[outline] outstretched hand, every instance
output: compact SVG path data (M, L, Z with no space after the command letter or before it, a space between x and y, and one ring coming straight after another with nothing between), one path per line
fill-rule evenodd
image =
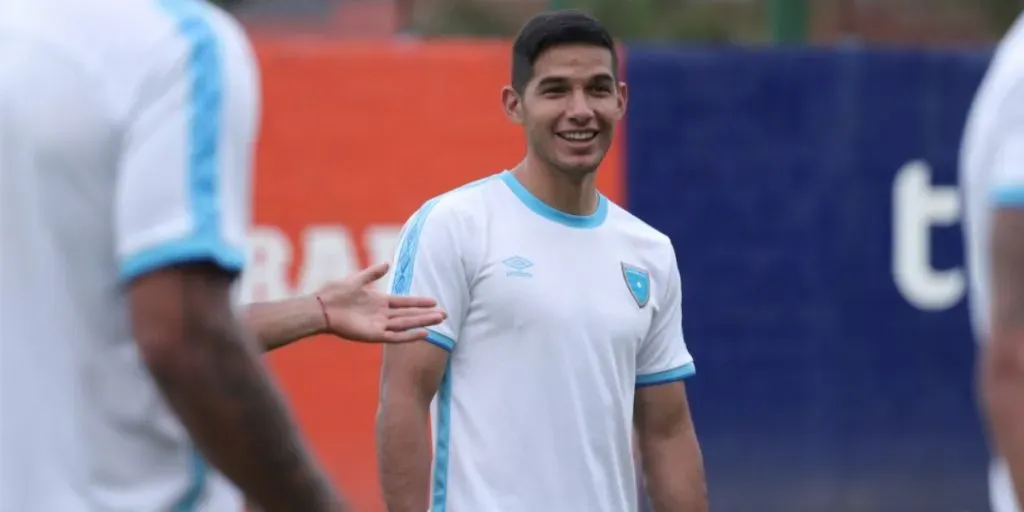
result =
M426 339L428 332L425 328L441 323L446 317L446 313L438 307L435 300L429 298L388 295L375 290L373 284L387 274L390 265L382 263L370 267L339 281L327 284L315 296L322 305L328 332L349 340L374 343L404 343Z

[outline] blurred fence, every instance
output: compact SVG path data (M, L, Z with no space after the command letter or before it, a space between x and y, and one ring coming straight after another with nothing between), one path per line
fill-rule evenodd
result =
M884 43L938 44L987 42L998 38L1022 7L1020 0L574 0L222 0L231 3L242 17L254 24L279 26L283 23L309 31L324 31L353 36L382 35L404 32L427 36L448 35L511 36L527 17L549 7L580 7L600 17L618 37L628 40L663 40L709 42L767 42L788 34L787 39L806 40L819 43L854 40Z
M955 173L960 132L969 101L987 62L987 52L778 49L691 50L670 47L630 46L624 68L632 89L627 126L600 175L604 192L674 239L683 276L685 333L700 370L690 386L695 417L705 452L715 512L976 512L985 510L985 451L972 398L971 371L974 347L967 324ZM252 267L245 277L245 295L254 300L310 290L369 262L391 259L401 222L430 196L514 164L521 157L522 136L502 118L498 94L508 75L507 42L343 42L263 36L256 39L265 83L264 128L259 152ZM272 363L326 465L363 511L381 511L372 434L379 361L377 349L317 339L271 355Z

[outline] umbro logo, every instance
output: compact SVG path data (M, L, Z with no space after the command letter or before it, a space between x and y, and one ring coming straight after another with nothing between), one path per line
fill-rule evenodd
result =
M531 268L534 264L529 260L520 256L513 256L502 261L502 263L506 269L506 276L511 277L528 278L533 277L531 273L527 272L527 269Z

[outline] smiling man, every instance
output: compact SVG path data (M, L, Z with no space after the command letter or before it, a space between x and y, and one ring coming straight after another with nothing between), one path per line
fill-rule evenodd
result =
M524 128L527 144L525 159L514 168L429 200L406 224L396 259L392 293L434 297L450 316L421 342L385 348L378 422L378 446L385 498L390 512L452 511L529 512L561 511L628 512L637 510L637 488L630 436L636 427L647 484L656 512L695 512L708 510L702 461L682 382L695 371L682 334L680 277L671 240L602 196L595 188L595 173L612 143L614 128L626 111L626 87L617 77L618 61L612 38L597 20L573 10L542 14L526 23L513 45L511 84L501 92L507 118ZM427 428L428 415L433 422L433 452Z

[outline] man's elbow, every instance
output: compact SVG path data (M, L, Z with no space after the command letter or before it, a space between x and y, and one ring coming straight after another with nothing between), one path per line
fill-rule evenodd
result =
M137 328L135 336L141 359L152 374L159 379L188 374L207 358L208 352L216 350L246 350L241 343L235 343L230 327L225 322L209 318L193 318L185 328L167 323L159 322ZM238 347L230 347L233 343Z
M169 335L157 335L149 337L137 339L141 359L152 375L159 381L165 381L175 376L187 373L189 367L194 365L196 358L194 351L186 340L179 336Z
M428 395L426 391L414 388L383 385L380 390L380 394L378 402L378 421L383 421L386 417L399 416L428 417L432 395Z

